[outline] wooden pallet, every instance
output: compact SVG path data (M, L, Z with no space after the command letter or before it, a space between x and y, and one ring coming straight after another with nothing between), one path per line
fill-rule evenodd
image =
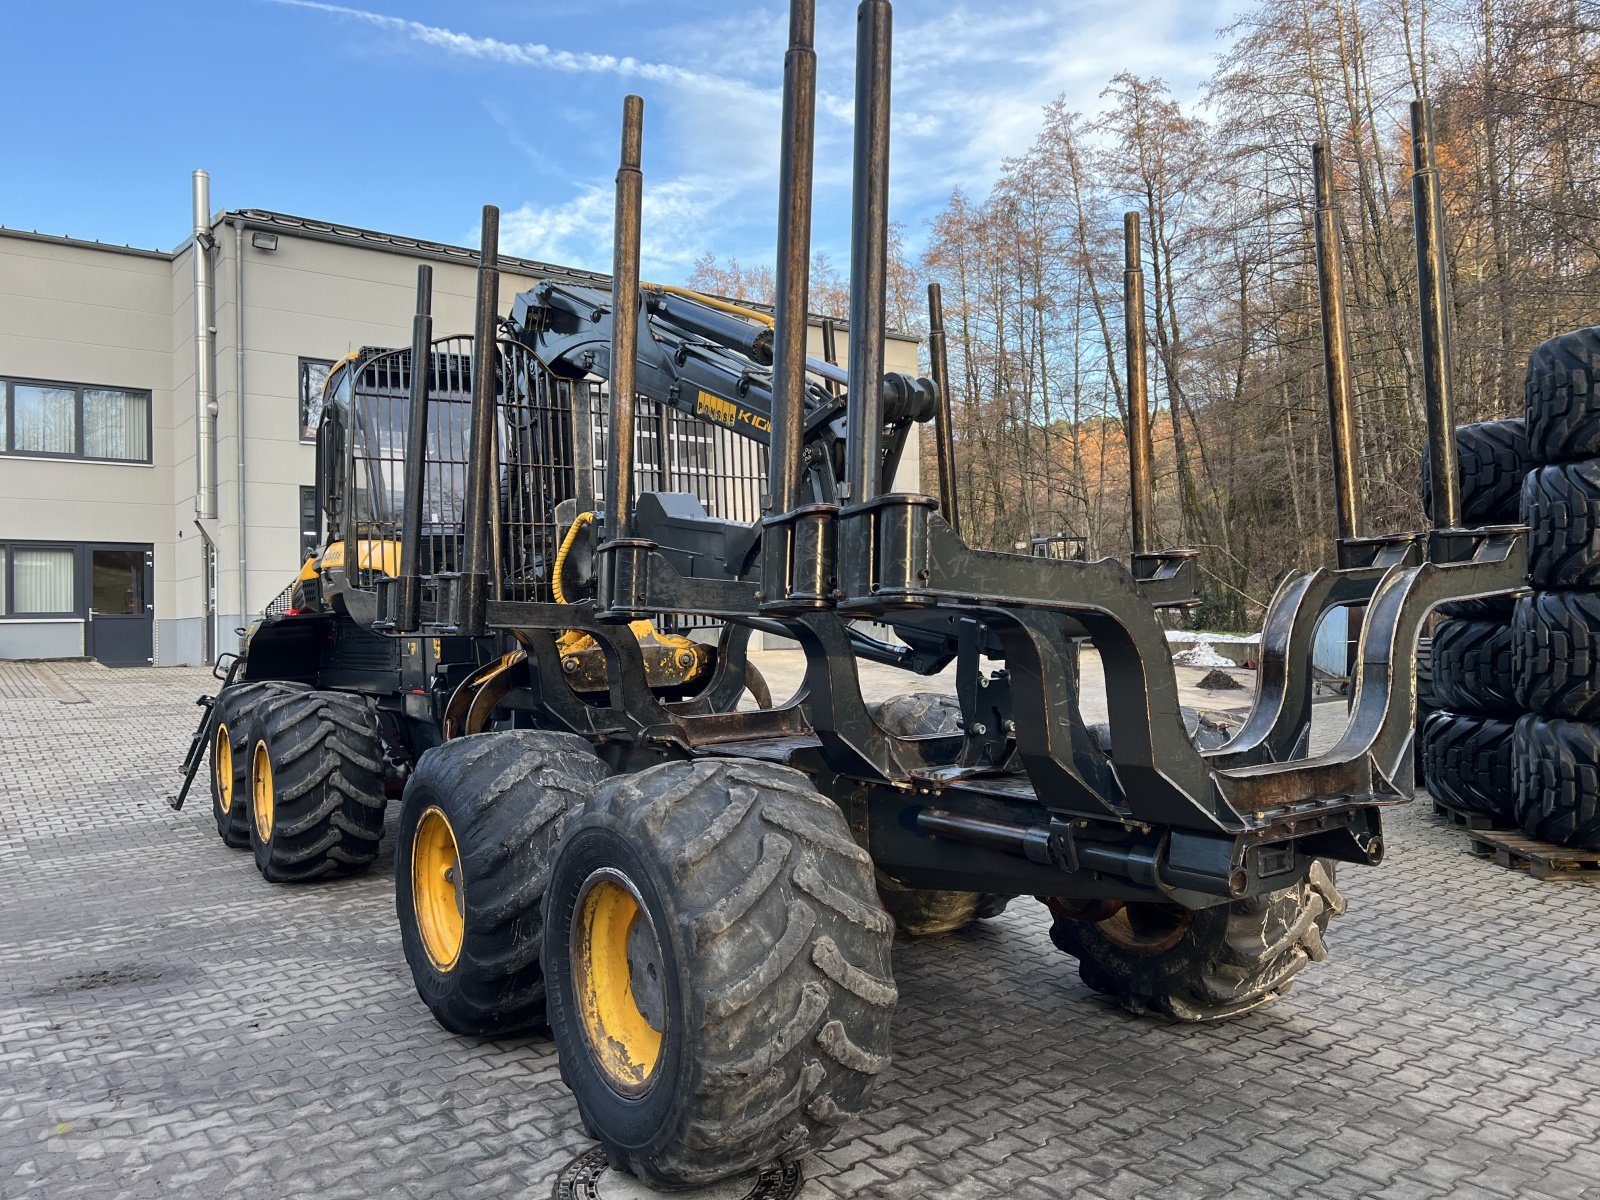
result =
M1459 808L1434 799L1433 804L1433 815L1435 819L1470 831L1501 830L1511 828L1502 819L1490 814Z
M1539 880L1580 880L1600 883L1600 851L1578 850L1530 838L1519 833L1504 831L1473 831L1470 835L1469 852L1480 858L1494 858L1498 864L1509 869L1526 870L1532 878Z

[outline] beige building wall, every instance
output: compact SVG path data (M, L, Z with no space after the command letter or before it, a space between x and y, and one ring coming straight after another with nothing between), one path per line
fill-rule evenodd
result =
M152 464L112 463L42 457L0 456L0 541L121 542L155 545L158 564L170 548L173 392L169 292L171 263L168 255L0 232L0 376L148 391L151 396ZM0 657L81 655L84 651L83 620L37 620L10 615L0 620Z
M132 250L0 230L0 375L148 390L152 398L152 460L148 465L0 456L0 539L138 543L154 547L155 661L166 664L203 662L207 649L229 651L239 644L235 632L287 585L300 566L300 488L314 483L315 447L299 439L299 360L336 360L363 347L409 345L418 263L432 264L435 336L471 333L476 264L458 251L331 231L312 236L268 221L276 248L255 245L251 234L263 223L251 214L220 214L213 228L215 371L217 394L217 520L206 525L216 547L213 626L205 629L205 542L196 524L194 248L188 244L171 253ZM0 657L47 657L84 653L83 621L24 623L0 617ZM511 262L500 278L500 312L507 316L518 293L534 285L538 265ZM886 352L888 370L918 373L916 340L891 337ZM910 439L897 487L915 489L917 438ZM820 327L811 329L812 354L823 355ZM839 354L846 361L849 340L839 332Z

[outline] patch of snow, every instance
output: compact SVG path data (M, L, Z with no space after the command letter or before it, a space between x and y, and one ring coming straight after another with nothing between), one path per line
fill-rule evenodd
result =
M1207 637L1196 637L1193 647L1179 651L1173 655L1173 662L1178 665L1203 668L1226 667L1237 667L1236 663L1218 652Z

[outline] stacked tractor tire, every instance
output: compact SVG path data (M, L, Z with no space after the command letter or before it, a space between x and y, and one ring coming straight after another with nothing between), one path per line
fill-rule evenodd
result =
M1423 701L1432 706L1421 725L1420 752L1426 787L1435 798L1456 809L1488 816L1506 824L1513 816L1513 731L1520 711L1514 688L1511 626L1514 602L1506 599L1462 601L1442 606L1431 643L1431 695ZM1511 525L1519 522L1523 481L1531 465L1525 422L1521 419L1462 425L1455 430L1463 526ZM1424 461L1423 501L1431 519L1435 508L1431 464Z
M1600 327L1566 333L1543 344L1529 359L1525 418L1459 426L1456 435L1463 525L1528 524L1532 594L1517 600L1474 600L1443 606L1431 645L1431 710L1422 722L1420 751L1424 780L1434 798L1461 811L1483 814L1543 841L1585 849L1600 849L1600 333ZM1432 516L1431 471L1423 464L1424 503Z
M1517 698L1528 711L1516 724L1514 759L1516 818L1530 837L1586 850L1600 850L1600 591L1600 326L1565 333L1542 344L1529 359L1526 392L1527 441L1535 464L1523 488L1523 518L1530 526L1530 581L1535 591L1517 602L1513 622L1513 651Z

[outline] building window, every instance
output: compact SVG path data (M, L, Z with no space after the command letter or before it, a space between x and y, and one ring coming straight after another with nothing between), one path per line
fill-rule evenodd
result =
M317 489L313 486L300 486L299 491L301 549L300 560L302 564L308 559L313 557L320 551L320 519L317 502Z
M139 461L150 461L149 429L149 397L143 394L104 388L85 388L82 393L84 457Z
M35 456L70 457L107 461L149 463L151 459L151 398L149 392L40 381L0 379L0 453Z
M74 389L34 385L14 384L12 390L13 432L11 450L20 453L70 455L76 453L76 395Z
M314 442L321 417L324 387L334 365L333 361L305 358L300 358L298 362L298 387L300 432L299 437L302 442Z
M76 610L75 569L76 555L73 548L62 546L43 546L18 544L10 547L9 562L11 613L18 616L56 615L71 614Z

